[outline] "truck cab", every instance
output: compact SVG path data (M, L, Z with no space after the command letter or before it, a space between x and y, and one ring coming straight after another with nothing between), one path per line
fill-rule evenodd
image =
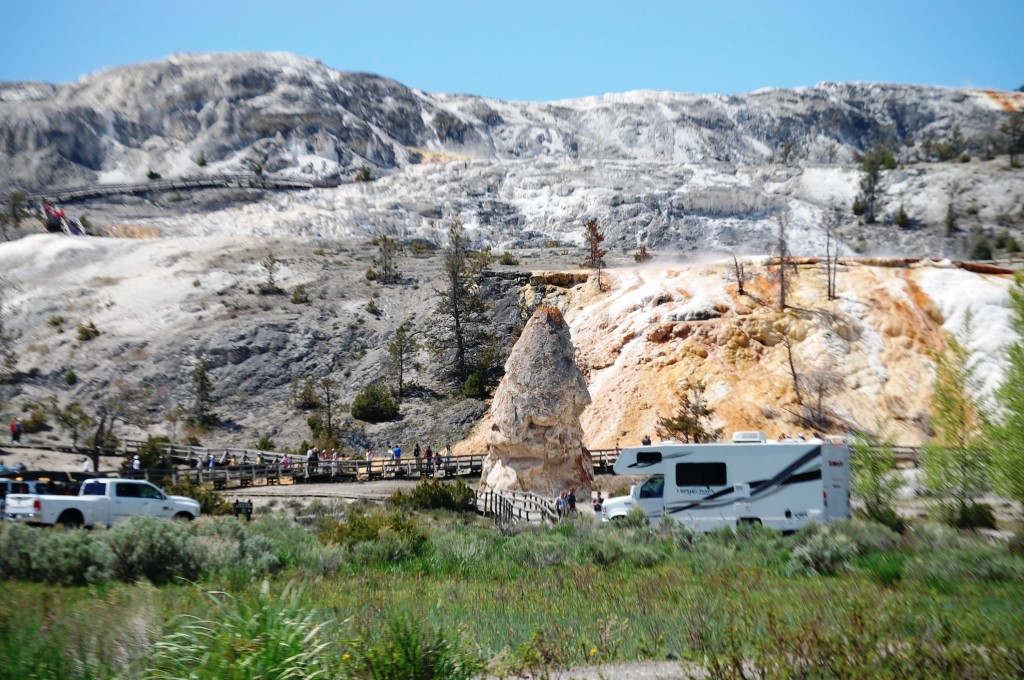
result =
M602 506L602 515L604 519L619 519L624 517L635 507L640 507L648 517L659 514L664 504L664 497L665 479L663 475L655 475L638 484L632 485L628 495L606 499Z

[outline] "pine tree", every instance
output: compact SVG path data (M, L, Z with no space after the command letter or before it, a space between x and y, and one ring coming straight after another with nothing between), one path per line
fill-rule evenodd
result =
M947 206L946 215L944 221L944 233L946 237L951 237L956 229L956 221L953 203L951 200Z
M372 244L378 247L378 253L372 262L376 279L386 285L400 282L401 276L397 264L397 257L403 250L402 246L390 236L384 235L374 238Z
M838 222L838 212L836 209L826 225L826 254L827 298L832 301L837 298L837 278L839 253Z
M261 267L265 270L267 277L266 282L260 285L260 292L265 295L274 295L283 291L277 286L275 276L281 262L271 250L261 262Z
M77 449L80 432L96 423L78 402L73 402L62 408L55 397L49 397L49 409L58 425L72 437L72 447Z
M936 374L932 399L932 427L935 433L931 442L924 447L922 469L926 487L937 495L952 524L959 526L970 527L975 499L989 488L988 454L981 440L984 429L984 413L979 400L981 389L976 356L968 346L973 332L973 321L969 312L957 336L948 338L946 351L934 354Z
M1000 130L1005 140L1005 144L1009 157L1009 162L1011 167L1017 167L1016 155L1020 153L1024 153L1024 114L1018 112L1013 114L1001 125Z
M387 347L391 362L391 372L396 382L396 395L398 399L402 400L406 374L411 370L416 370L420 367L415 361L415 356L419 349L419 344L412 330L412 320L408 319L397 327Z
M863 173L860 183L861 192L856 201L854 211L858 213L857 202L867 224L875 223L875 211L877 196L880 189L881 175L881 169L892 169L896 167L895 159L890 151L883 147L875 147L864 155L861 166Z
M323 416L326 437L323 439L329 439L333 445L336 438L336 430L334 420L334 413L335 407L340 397L339 384L334 379L329 376L321 377L317 382L317 387L320 398L321 408Z
M100 458L103 452L117 443L115 428L118 423L128 423L141 428L146 426L146 414L149 398L148 391L130 387L125 382L117 382L112 389L107 389L86 402L89 410L85 415L83 427L92 429L92 433L84 442L89 448L89 455L92 460L94 471L100 471Z
M669 439L681 439L685 443L692 441L696 443L715 441L721 437L724 428L713 428L705 424L716 412L708 404L705 397L706 383L699 381L687 382L678 396L678 409L673 416L660 419L657 431L661 437Z
M488 307L481 293L480 282L483 267L487 261L486 257L474 257L469 248L469 240L461 223L456 220L451 223L448 233L448 244L444 252L443 273L442 277L444 288L439 291L430 331L430 349L436 360L435 369L440 379L457 381L461 386L473 372L488 368L483 366L481 352L487 345L490 335L487 315Z
M896 470L896 461L893 444L884 434L884 427L879 423L877 435L866 432L858 432L852 445L852 456L850 460L852 494L863 502L865 511L868 517L876 520L893 516L892 506L903 483Z
M905 210L904 206L902 202L894 219L894 223L897 227L904 228L908 227L910 224L910 219L908 215Z
M988 432L989 448L992 452L991 469L995 489L1005 497L1024 504L1024 275L1018 272L1014 286L1010 289L1011 303L1011 323L1018 337L1007 349L1007 366L1002 383L995 394L999 415L990 426Z
M26 198L24 193L20 191L13 191L0 207L0 229L2 229L5 240L9 240L8 230L9 226L17 227L20 223L26 204Z
M596 219L590 219L585 224L585 232L584 237L587 249L587 254L580 266L595 269L599 292L604 290L601 274L606 265L603 258L609 252L601 247L605 238Z
M190 415L190 421L195 427L207 428L217 423L218 416L211 410L214 402L213 393L213 385L209 375L209 366L205 357L199 356L199 363L192 376L193 396L193 404Z
M779 284L779 291L778 308L781 312L787 308L787 297L790 287L790 283L787 277L787 267L791 267L795 273L796 267L788 262L790 254L788 244L788 236L787 232L790 219L788 212L780 212L776 218L777 229L776 234L776 241L774 245L775 253L778 259L777 270L775 276Z

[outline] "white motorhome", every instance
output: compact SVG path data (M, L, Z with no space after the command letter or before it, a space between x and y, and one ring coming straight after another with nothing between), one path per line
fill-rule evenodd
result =
M762 433L743 432L734 434L733 443L691 444L668 443L622 449L613 467L616 474L649 477L644 482L633 486L630 495L606 499L602 510L605 521L622 517L638 506L652 519L667 515L688 526L703 531L745 523L759 524L786 532L796 531L812 521L822 523L850 516L850 453L847 444L818 441L767 442Z

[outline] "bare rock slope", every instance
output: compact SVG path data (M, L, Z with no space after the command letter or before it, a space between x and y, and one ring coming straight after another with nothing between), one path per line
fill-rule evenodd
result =
M822 305L820 268L806 264L797 279L795 312L772 312L772 276L761 263L785 214L794 255L824 256L826 224L836 224L842 253L962 258L978 233L1024 240L1024 172L994 152L997 130L1024 94L894 85L833 84L732 96L637 92L550 103L512 102L415 90L379 76L334 71L315 61L284 54L187 55L95 73L69 84L0 83L0 195L16 188L42 193L68 185L144 181L151 171L167 178L261 170L270 177L344 178L339 187L282 192L247 189L169 192L91 200L64 206L110 238L74 239L47 233L32 219L4 232L0 260L7 328L17 333L19 383L0 385L6 415L47 399L94 404L123 384L148 387L147 430L183 435L166 416L189 401L197 351L208 359L221 426L201 435L205 444L253 446L263 434L292 447L309 434L308 415L294 406L296 386L311 377L333 376L344 404L368 384L388 379L387 341L405 320L419 333L430 328L448 222L461 219L476 250L490 246L521 264L494 264L484 283L500 345L507 350L532 306L542 302L559 308L568 320L593 403L582 414L584 444L595 449L639 436L670 410L683 377L702 376L724 426L790 430L803 407L787 381L777 333L792 330L807 371L829 356L844 380L826 402L837 425L870 427L878 414L896 417L902 441L920 441L926 428L930 352L962 316L965 290L985 311L985 349L998 349L1005 339L1006 276L986 276L940 265L878 269L848 260L838 299ZM456 441L484 419L487 403L454 397L426 373L417 374L398 421L370 426L345 420L347 447ZM611 291L598 294L572 276L521 285L532 270L569 271L581 262L582 224L592 216L600 222L609 251ZM855 156L882 142L896 151L898 167L880 173L876 224L863 224L849 211L863 175ZM385 287L364 277L382 233L404 245L401 282ZM751 256L751 295L741 297L717 257L727 252ZM262 295L260 261L274 251L283 295ZM934 149L959 133L968 162L939 161ZM641 243L657 256L653 268L631 266ZM455 450L482 452L489 432L478 432ZM81 340L76 329L91 323L100 335ZM374 181L347 181L365 164ZM308 293L305 303L290 300L300 285ZM901 206L911 220L894 223Z
M12 83L0 86L0 190L19 188L38 193L58 186L145 180L151 172L167 178L207 174L261 172L276 177L347 178L365 164L377 182L270 199L273 205L202 212L202 220L184 204L152 226L171 232L364 236L387 228L403 236L437 238L437 223L457 216L486 243L510 246L554 240L578 244L582 217L597 217L605 227L609 245L631 252L642 242L653 248L695 252L711 248L760 253L769 239L775 214L788 209L803 255L824 248L821 226L837 209L845 245L884 253L954 255L962 240L943 238L940 230L950 201L960 214L960 229L1005 227L1021 229L1022 172L1005 172L977 163L934 164L938 148L957 137L956 150L974 159L989 157L999 146L998 127L1012 111L1024 108L1024 94L903 85L823 83L811 88L760 91L735 96L637 92L547 103L515 102L415 90L381 76L335 71L314 60L283 54L191 54L97 72L69 84ZM894 149L904 168L883 173L878 199L879 226L864 230L847 212L858 189L857 155L880 143ZM897 230L890 224L902 205L912 220Z

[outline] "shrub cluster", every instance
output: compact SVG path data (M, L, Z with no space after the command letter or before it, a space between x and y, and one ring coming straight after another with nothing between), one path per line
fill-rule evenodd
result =
M319 504L306 527L279 513L249 524L220 516L183 524L141 517L107 531L38 530L20 525L0 526L0 577L77 584L116 578L151 579L159 583L210 576L218 591L195 596L187 590L135 586L69 591L39 607L31 607L41 588L7 586L8 607L0 611L0 650L6 665L24 677L113 677L103 664L116 664L122 675L155 677L290 677L393 678L543 677L576 665L676 653L695 661L714 677L790 677L1018 677L1021 657L1012 602L1024 580L1024 561L1010 549L938 525L916 525L904 537L872 522L854 521L809 527L791 537L755 525L699 534L673 522L605 525L583 516L551 527L522 527L510 537L461 514L453 525L425 524L397 510L364 503L343 506ZM880 599L876 584L857 577L819 584L815 575L858 570L891 589ZM123 626L82 626L83 617L101 618L104 612L131 621ZM268 576L297 567L305 586L293 586ZM619 620L612 612L624 610L649 612L649 616ZM123 636L139 636L134 652L125 652ZM459 487L424 488L431 499ZM133 608L116 608L127 592L136 600ZM956 606L983 601L982 613ZM810 575L804 580L784 577L788 570ZM325 581L319 576L340 571L348 573ZM1001 614L990 627L982 620Z
M351 405L351 414L355 419L373 423L389 421L399 414L399 405L388 389L376 384L370 384L357 394Z
M342 666L342 677L379 679L398 678L465 680L482 676L487 667L482 658L429 624L405 617L397 617L390 620L383 630L369 628L362 630L343 657L349 662Z
M278 597L271 597L266 588L252 604L227 595L208 594L213 611L209 619L181 616L171 623L163 636L156 642L146 677L156 679L173 679L187 677L234 678L307 678L328 676L330 659L325 653L328 647L327 634L319 620L318 612L303 606L301 589L287 588Z
M188 529L182 522L173 522L149 516L136 516L125 522L116 525L105 533L104 540L110 555L107 564L114 578L129 582L146 579L153 583L165 583L177 578L195 580L199 575L200 565L189 535Z
M459 479L452 482L446 482L434 479L421 480L410 492L397 491L389 498L389 502L394 506L412 510L437 510L470 511L475 510L475 493L463 480Z
M259 532L247 530L234 518L208 518L189 524L146 516L133 517L108 529L62 531L30 527L19 524L6 524L0 530L0 579L34 581L65 585L79 585L115 580L132 582L144 579L156 584L185 580L196 580L202 574L236 572L248 576L260 576L278 571L282 564L275 541Z
M349 507L344 520L325 518L320 520L318 530L319 539L326 543L344 546L357 563L392 562L423 554L428 544L428 536L415 520L399 511L380 508L367 509L361 505L355 504Z

